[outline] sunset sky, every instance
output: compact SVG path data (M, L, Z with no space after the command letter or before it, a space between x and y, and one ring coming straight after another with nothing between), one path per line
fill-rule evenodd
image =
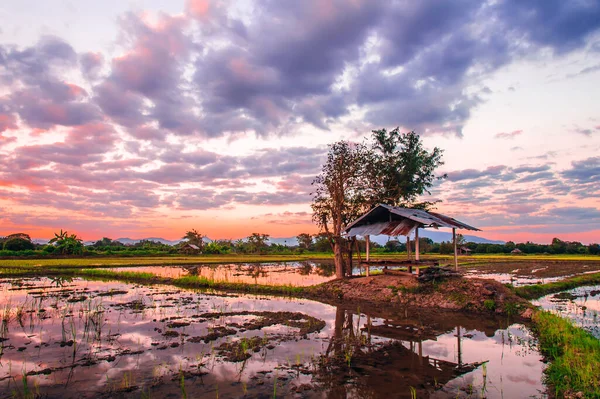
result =
M399 127L419 132L428 148L443 148L445 164L438 170L449 178L436 185L431 198L442 200L437 210L482 229L482 238L548 243L552 238L600 243L600 2L596 0L388 1L280 0L262 1L22 0L0 2L0 235L24 231L36 238L48 238L62 228L89 240L107 237L161 237L175 240L192 227L212 238L241 238L255 231L282 238L317 231L310 218L310 183L319 171L329 143L343 139L361 142L374 129Z

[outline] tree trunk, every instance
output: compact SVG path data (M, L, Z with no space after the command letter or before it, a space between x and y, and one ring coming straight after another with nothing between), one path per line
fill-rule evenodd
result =
M344 250L342 241L341 237L335 237L334 248L334 259L336 274L336 278L344 278L344 264L345 266L344 257Z

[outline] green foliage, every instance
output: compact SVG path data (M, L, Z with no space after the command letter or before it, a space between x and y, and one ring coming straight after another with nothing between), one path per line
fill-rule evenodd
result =
M54 244L55 248L55 252L62 254L68 254L66 255L74 254L78 255L83 253L84 250L83 241L74 234L69 235L67 231L63 232L61 228L60 233L55 233L55 237L50 240L48 244Z
M36 247L31 241L21 237L14 237L8 238L4 241L3 249L9 251L19 251L32 250Z
M490 299L486 299L483 304L486 309L492 311L494 311L496 307L496 304L494 300Z
M402 243L397 240L389 240L384 246L384 251L387 252L402 252L406 251L406 244Z
M511 316L517 314L521 308L521 304L512 302L506 302L504 305L504 310L508 316Z
M249 248L251 252L256 253L264 253L267 247L267 242L270 236L268 234L252 233L247 239L247 243Z
M229 248L224 245L223 245L218 242L214 241L205 245L203 253L208 254L224 254L228 253L229 249Z
M594 274L589 274L571 277L563 280L544 284L539 284L516 287L515 290L516 294L526 299L535 299L549 294L563 291L578 287L580 286L600 284L600 273L592 273Z
M194 229L191 230L186 232L186 233L182 238L187 241L188 244L195 245L201 250L199 251L203 251L204 244L204 240L205 236L201 234L197 231Z
M427 208L433 203L429 202L415 202L422 194L428 193L436 179L434 172L439 166L443 165L442 156L443 151L436 147L430 152L424 149L420 136L413 131L405 133L400 132L398 127L388 132L386 129L373 130L373 143L372 148L374 161L373 165L374 169L370 180L373 185L371 205L379 203L408 207Z
M303 249L308 250L313 246L313 237L311 234L305 233L301 233L296 237L298 242L298 246Z
M541 351L552 361L545 371L547 380L554 388L556 397L573 397L600 398L600 354L600 341L584 330L576 327L569 321L551 313L543 311L539 311L534 315L535 331L538 337Z

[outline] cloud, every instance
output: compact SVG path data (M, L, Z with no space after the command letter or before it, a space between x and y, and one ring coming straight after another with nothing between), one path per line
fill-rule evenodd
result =
M270 0L254 4L251 10L230 2L187 0L184 14L129 12L119 17L117 42L109 54L93 47L78 53L65 37L43 36L31 45L0 44L0 134L0 144L6 150L0 161L0 196L11 204L34 208L43 206L102 217L126 218L149 214L158 208L197 210L252 205L274 206L309 203L312 178L318 173L327 149L309 143L287 148L265 148L237 156L214 148L213 143L254 135L264 138L297 135L309 125L333 137L340 126L401 126L425 134L440 133L460 136L473 111L490 97L484 80L510 63L545 52L561 55L596 46L590 41L600 28L599 5L594 2L531 1L503 0L491 2L459 0L451 4L433 0L416 2L322 1ZM449 198L441 188L448 189L453 202L463 207L474 201L491 209L490 222L501 220L511 206L519 215L548 213L554 196L590 197L598 194L598 158L576 161L562 172L548 165L492 166L486 168L449 171L447 180L436 185L440 198ZM518 139L523 130L495 134L498 139ZM600 127L574 128L581 134L592 136ZM512 193L494 192L495 188L514 185L518 190ZM579 74L595 73L597 65L583 67Z
M508 132L503 132L495 134L495 136L493 137L500 139L512 139L523 134L523 131L521 130L514 130L516 131Z

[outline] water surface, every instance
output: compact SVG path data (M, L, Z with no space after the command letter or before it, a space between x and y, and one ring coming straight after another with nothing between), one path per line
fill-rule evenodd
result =
M187 290L166 286L145 286L116 282L35 278L36 279L0 279L0 397L22 396L27 390L51 398L132 397L252 397L361 398L393 396L410 398L413 388L420 397L541 397L543 364L531 334L525 326L498 319L447 313L431 313L410 309L364 309L330 305L314 301Z
M576 325L581 327L592 333L595 336L600 339L600 285L581 287L555 294L550 294L532 302L546 310L556 313L573 321Z

